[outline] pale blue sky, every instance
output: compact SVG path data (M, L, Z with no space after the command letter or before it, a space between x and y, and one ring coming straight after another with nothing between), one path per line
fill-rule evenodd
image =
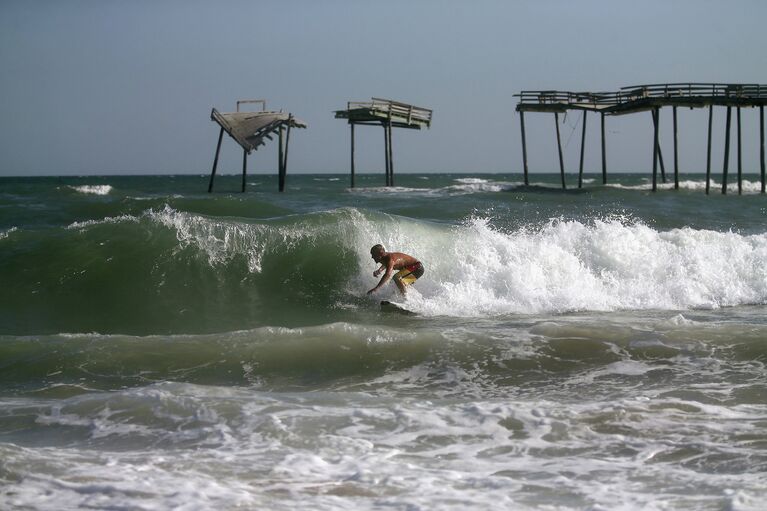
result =
M210 108L231 112L237 99L265 98L268 107L290 111L310 125L291 137L289 172L348 172L349 127L331 114L351 100L387 97L435 109L433 128L425 131L394 130L395 172L519 172L522 162L515 93L526 89L613 90L626 85L667 82L732 82L767 83L767 35L764 29L767 1L564 1L336 0L191 1L109 0L38 1L2 0L0 4L0 175L209 173L219 128L209 120ZM651 122L649 113L608 119L608 158L611 171L647 171L651 166ZM558 171L553 115L526 115L531 172ZM680 111L681 170L704 171L706 112ZM379 127L358 129L358 168L362 171L383 171L383 133ZM743 111L745 171L758 170L758 110ZM562 126L567 169L576 170L580 136L575 113ZM590 117L585 166L599 171L598 121ZM276 146L266 146L250 157L253 173L276 169ZM223 171L238 172L242 151L229 139L222 148ZM724 115L715 111L715 169L720 169ZM670 111L663 111L664 142L670 154Z

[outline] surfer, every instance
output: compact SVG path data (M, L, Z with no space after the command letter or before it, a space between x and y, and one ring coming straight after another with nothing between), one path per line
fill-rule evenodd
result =
M381 265L378 269L373 272L373 276L378 277L383 271L383 276L377 286L367 292L368 295L377 291L391 279L393 280L402 294L406 294L406 286L411 285L424 274L424 268L421 262L409 255L398 252L387 252L381 244L377 244L371 248L370 252L373 259L376 263ZM395 270L398 270L396 274L393 274Z

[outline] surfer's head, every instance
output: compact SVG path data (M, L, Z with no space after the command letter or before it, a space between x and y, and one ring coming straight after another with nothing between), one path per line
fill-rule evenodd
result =
M377 264L380 260L386 253L385 248L380 244L376 244L371 248L370 252L373 259Z

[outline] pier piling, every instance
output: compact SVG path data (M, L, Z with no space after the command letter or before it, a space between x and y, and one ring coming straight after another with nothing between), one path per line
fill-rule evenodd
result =
M351 178L350 187L353 188L355 187L355 124L350 122L350 134L351 142L350 159L351 157L350 166L350 176Z
M215 176L218 164L219 157L222 141L224 130L225 129L221 128L218 139L216 151L215 155L211 174L209 182L208 192L211 193L212 191Z
M394 186L394 176L393 153L393 139L392 124L390 120L387 127L388 133L388 142L389 140L388 149L389 175L389 186Z
M607 174L606 151L605 123L605 116L604 112L601 112L601 144L602 178L602 185L607 184Z
M285 134L285 129L281 126L279 130L278 149L278 188L280 192L284 192L286 177L287 144L286 141L287 137Z
M738 194L742 196L742 156L741 133L741 108L737 107L736 111L737 127L737 170L738 190Z
M733 107L728 106L726 112L726 122L725 139L724 156L722 178L722 195L727 193L728 178L729 160L730 135L731 119L731 108Z
M654 131L653 154L652 186L652 190L653 192L657 191L657 172L659 152L659 138L657 118L657 108L653 109Z
M563 156L561 144L561 139L560 135L559 122L558 123L559 116L557 112L555 112L555 121L557 144L558 150L561 179L562 189L565 190L566 188L565 174Z
M666 183L666 178L665 167L662 153L662 149L659 141L658 146L658 156L660 167L661 175L661 179L664 184ZM654 129L658 130L658 132L660 128L659 123L659 108L654 108L652 111L653 122L654 124Z
M292 126L289 123L287 126L286 132L285 151L283 165L283 186L287 173L287 165L288 161L289 145ZM285 190L280 190L283 191Z
M528 171L527 150L524 117L524 112L520 111L520 118L521 132L522 144L523 166L523 172L524 182L525 186L529 186Z
M583 110L582 129L581 145L580 156L579 169L578 188L582 188L583 176L584 159L585 147L586 125L587 117L587 111Z
M766 179L765 170L765 140L764 117L764 107L760 105L760 157L761 179L761 193L765 195L765 177Z
M241 191L245 193L246 187L246 180L247 162L247 158L248 154L247 150L243 149L243 153L242 174L242 182Z
M709 108L708 126L707 137L707 159L706 176L706 180L705 193L708 195L710 192L711 161L712 137L713 106L714 105L710 105Z
M385 186L390 186L390 169L389 160L390 156L389 145L389 131L386 125L384 125L384 145L385 167Z
M674 189L677 190L679 189L679 176L678 153L678 148L677 125L677 107L673 105L672 109L673 117L673 136L674 158Z

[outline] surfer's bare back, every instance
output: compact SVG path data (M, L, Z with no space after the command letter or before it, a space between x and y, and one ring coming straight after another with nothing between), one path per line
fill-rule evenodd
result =
M406 294L406 286L412 284L424 274L424 268L422 263L412 256L398 252L387 252L381 244L377 244L370 249L371 256L376 263L382 265L372 273L375 278L383 272L383 276L377 286L367 292L368 295L377 291L387 283L391 279L393 280L402 294ZM394 275L395 269L399 271Z

